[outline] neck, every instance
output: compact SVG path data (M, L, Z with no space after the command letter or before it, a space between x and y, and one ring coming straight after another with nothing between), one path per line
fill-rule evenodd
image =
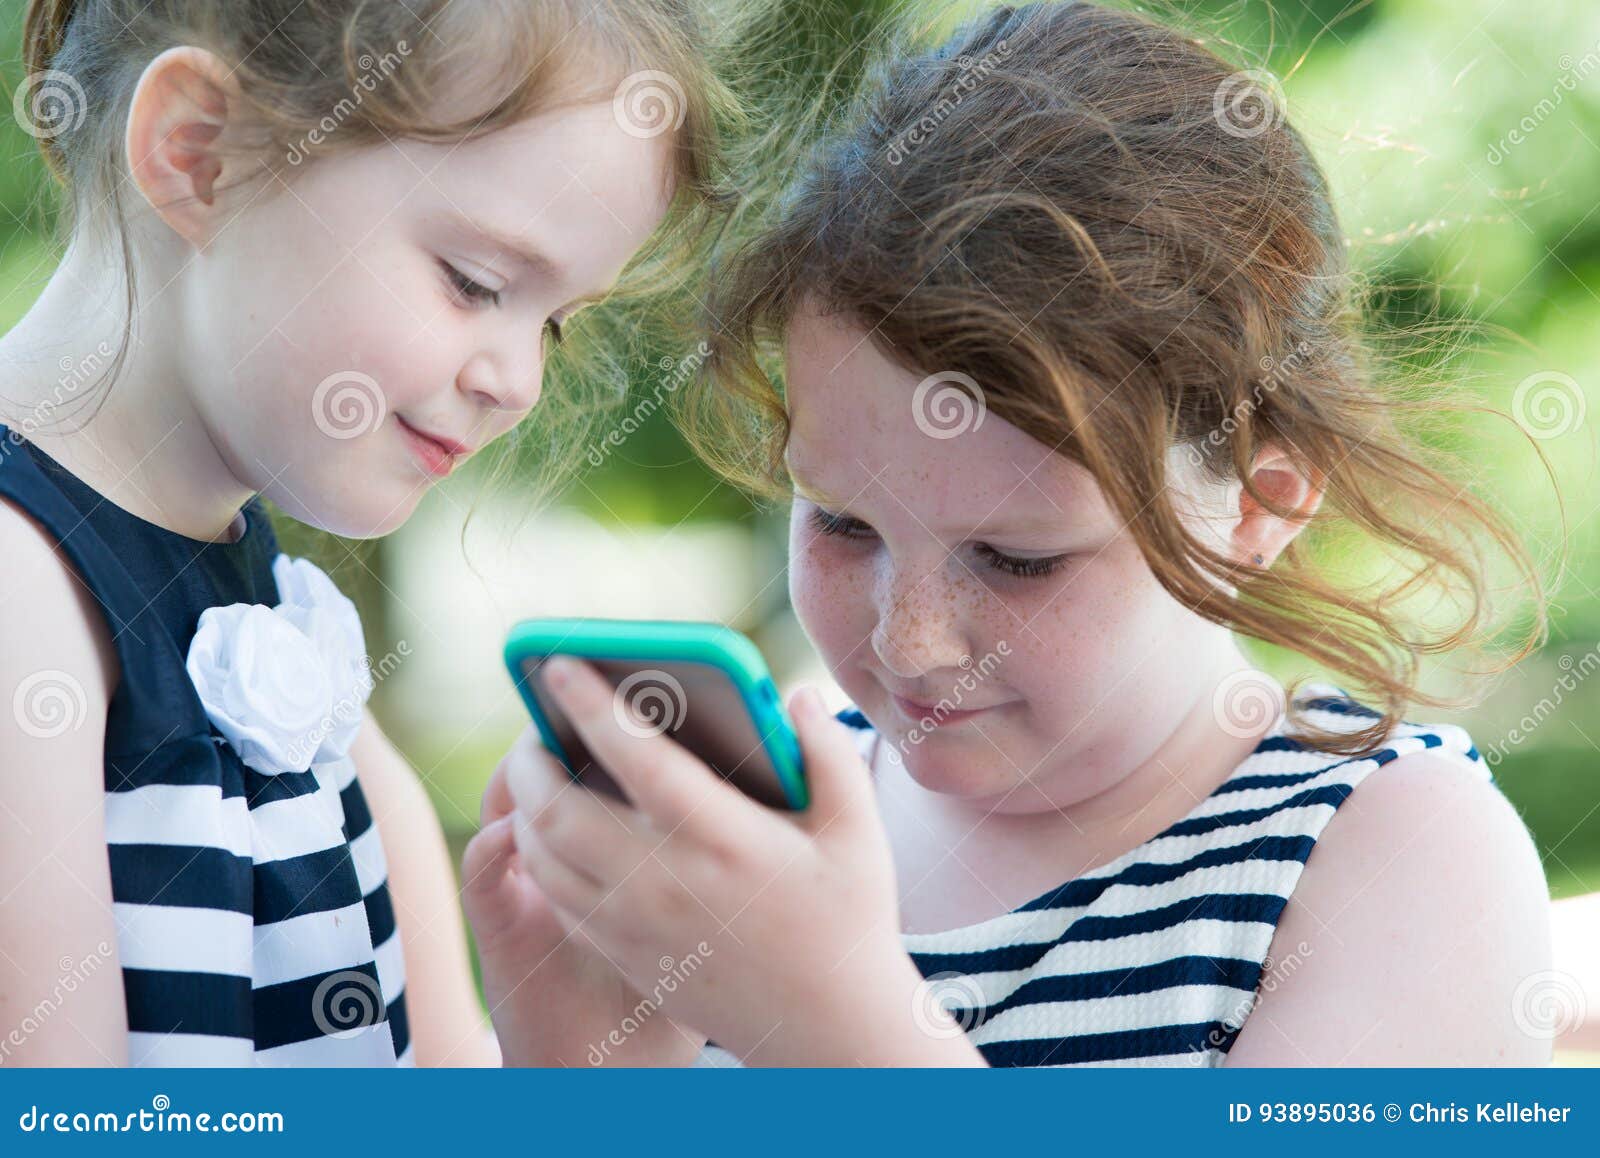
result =
M105 275L121 266L120 248L94 244L82 238L76 239L32 309L0 341L0 419L111 502L152 523L198 540L228 540L237 514L253 492L237 478L191 400L181 356L182 343L164 338L181 333L182 284L160 270L141 271L136 331L114 376L107 376L123 346L127 305L125 281Z

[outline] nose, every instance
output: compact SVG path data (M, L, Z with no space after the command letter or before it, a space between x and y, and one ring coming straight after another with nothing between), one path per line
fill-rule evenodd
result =
M499 354L486 351L475 352L463 366L458 377L458 387L482 407L515 412L519 417L532 409L538 402L542 389L543 356L536 348L533 352L508 351Z
M962 620L960 599L941 566L915 573L887 564L875 591L878 620L871 639L874 652L887 669L901 679L914 679L932 671L957 667L968 653Z

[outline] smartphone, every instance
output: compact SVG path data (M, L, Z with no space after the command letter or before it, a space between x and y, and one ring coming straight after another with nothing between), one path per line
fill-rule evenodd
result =
M710 623L569 618L525 620L512 627L504 649L505 663L547 748L563 762L575 781L623 800L626 793L594 758L545 687L540 668L557 654L581 658L599 671L616 689L614 704L619 724L641 735L665 733L754 800L777 809L804 810L810 803L798 741L783 711L780 698L759 650L746 636L724 626Z

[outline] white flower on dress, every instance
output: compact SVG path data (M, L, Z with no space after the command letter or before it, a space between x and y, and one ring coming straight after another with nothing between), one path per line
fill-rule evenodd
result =
M203 611L185 665L209 719L248 767L267 775L304 771L314 765L345 758L356 735L373 685L357 610L324 573L309 561L280 554L272 567L282 601L275 607L240 603Z
M340 591L330 578L310 561L281 554L275 559L273 570L281 601L277 609L317 645L328 671L333 701L314 763L339 759L347 753L363 719L363 708L369 698L374 685L359 617L354 603Z

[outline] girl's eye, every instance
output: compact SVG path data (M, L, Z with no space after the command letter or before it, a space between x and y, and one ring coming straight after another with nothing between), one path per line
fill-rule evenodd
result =
M448 262L441 260L439 264L452 290L459 299L470 304L483 304L499 306L501 298L500 291L491 289L473 280Z
M1040 557L1021 557L1007 555L986 544L977 544L975 549L978 554L990 567L1009 575L1026 578L1041 577L1053 574L1069 556L1065 554Z
M563 322L555 318L550 318L545 325L546 332L549 336L551 347L559 347L563 340Z
M1041 557L1028 557L1007 555L987 544L979 543L974 549L989 567L1004 574L1021 578L1034 578L1052 575L1071 555L1067 553ZM813 507L810 520L813 530L820 534L860 539L869 537L875 533L870 525L855 517L830 513L819 507Z
M813 507L811 518L811 526L818 534L835 535L857 538L872 534L872 528L864 522L851 516L839 515L828 512L819 507Z

